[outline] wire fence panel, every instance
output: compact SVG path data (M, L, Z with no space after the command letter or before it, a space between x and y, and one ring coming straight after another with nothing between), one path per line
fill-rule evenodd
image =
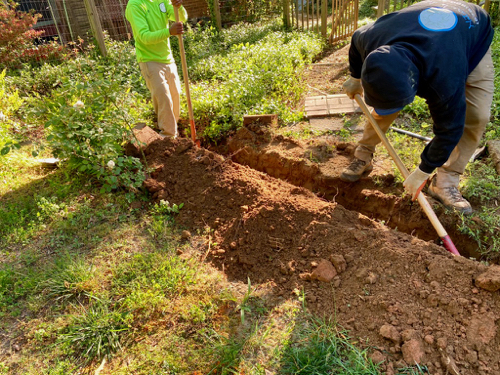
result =
M282 3L278 0L218 0L222 26L229 26L241 22L254 22L263 19L273 17L282 13Z
M132 38L132 29L130 24L125 17L125 11L128 0L94 0L98 13L102 29L107 32L108 36L112 39L117 40L127 40Z

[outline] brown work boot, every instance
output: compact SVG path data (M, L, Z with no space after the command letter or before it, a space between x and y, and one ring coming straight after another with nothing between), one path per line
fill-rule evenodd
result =
M341 173L340 178L342 181L349 182L354 182L358 181L361 177L366 176L373 170L373 166L371 161L367 162L357 158L354 158L349 166Z
M445 207L450 209L454 209L461 213L465 215L469 215L473 212L472 208L469 202L464 198L460 192L457 187L453 186L441 187L441 188L436 186L436 179L434 175L428 187L428 191L429 195L443 203Z

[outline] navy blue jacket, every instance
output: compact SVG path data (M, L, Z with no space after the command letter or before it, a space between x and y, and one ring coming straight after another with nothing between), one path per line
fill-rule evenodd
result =
M362 72L366 69L363 65L368 55L381 46L394 46L409 57L418 71L416 94L426 100L434 123L433 129L435 136L422 152L420 169L430 174L434 169L443 165L447 160L463 134L466 108L465 88L468 75L473 71L490 47L493 37L493 30L489 16L484 10L475 4L454 0L430 0L418 3L402 10L383 16L374 23L358 29L353 35L349 52L350 71L353 78L362 78ZM388 69L394 76L406 74L402 69L398 69L398 61L392 61L382 69ZM398 105L398 98L386 98L377 106L376 98L367 103L377 108L388 108L387 99ZM384 96L384 87L365 87L370 84L362 80L365 94L371 90L377 90Z

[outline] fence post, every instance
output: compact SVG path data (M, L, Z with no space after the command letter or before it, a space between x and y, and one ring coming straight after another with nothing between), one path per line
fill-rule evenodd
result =
M321 9L321 33L324 39L325 38L326 40L327 34L327 4L328 0L322 0Z
M290 5L289 0L283 0L283 12L284 26L287 30L290 26Z
M377 15L377 19L381 17L383 15L385 6L385 0L378 0Z
M100 51L103 57L107 57L107 52L104 40L104 36L98 14L97 9L95 5L94 0L84 0L85 6L94 37L96 38Z
M216 22L216 26L219 31L222 29L221 15L220 10L219 0L213 0L213 7L215 15Z

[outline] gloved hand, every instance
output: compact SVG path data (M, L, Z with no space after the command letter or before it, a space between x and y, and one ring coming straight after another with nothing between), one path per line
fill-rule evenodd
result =
M406 191L411 194L412 198L412 202L416 200L419 194L425 185L427 181L431 174L421 171L418 166L407 178L404 182L403 185Z
M344 81L343 87L345 92L350 99L354 99L355 95L357 94L362 95L363 93L363 89L361 84L361 80L351 77L345 82Z

